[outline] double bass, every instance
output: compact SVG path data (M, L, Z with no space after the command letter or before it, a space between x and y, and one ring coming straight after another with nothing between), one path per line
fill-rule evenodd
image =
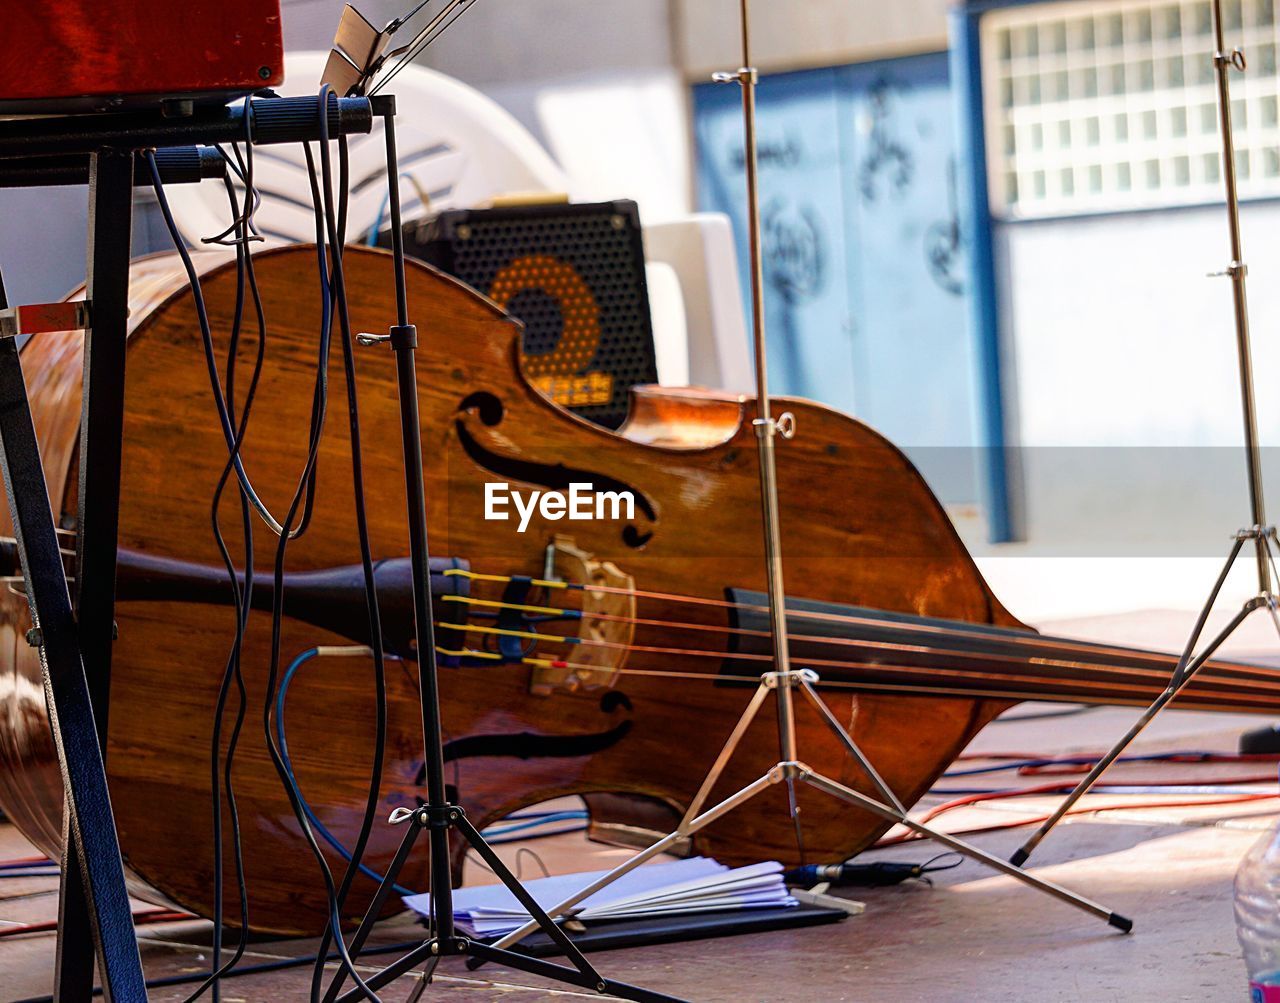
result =
M751 397L661 386L636 389L629 421L615 433L555 406L522 375L518 324L486 298L422 264L408 263L409 304L421 337L417 357L448 783L477 826L562 795L584 795L595 821L628 821L629 804L684 808L771 660ZM777 455L792 659L819 672L824 698L904 805L916 802L984 725L1021 699L1145 705L1166 686L1173 656L1037 635L1009 613L988 588L940 505L905 455L866 425L813 401L780 400L798 429ZM136 891L206 916L212 914L211 755L213 711L235 624L232 596L209 525L211 496L227 458L211 399L191 289L174 256L136 262L131 291L117 606L106 760L123 855ZM423 763L405 560L407 547L394 367L389 351L368 348L357 359L369 522L387 650L388 728L382 807L364 862L382 874L401 835L382 821L394 807L416 804ZM233 763L252 929L266 933L316 934L327 921L323 886L266 749L261 710L279 694L267 692L273 545L261 544L243 657L249 717ZM294 245L254 256L268 329L265 368L242 456L256 490L275 512L285 511L305 458L320 311L312 248ZM373 663L368 657L316 658L299 667L288 688L287 737L295 779L313 812L341 846L354 844L364 810L374 730ZM346 423L331 419L321 445L311 529L288 547L282 650L287 660L317 647L366 644ZM57 854L62 794L24 596L17 582L0 598L0 807L38 848ZM78 335L33 337L21 351L56 518L74 531L81 361ZM798 857L784 790L774 789L696 835L696 850L730 863ZM815 793L800 791L802 836L808 860L843 860L875 842L888 823ZM1210 662L1177 700L1181 707L1280 713L1280 682L1258 665ZM394 315L391 257L383 251L351 246L343 259L353 331L385 331ZM539 507L522 527L485 509L498 483L527 494L589 484L594 497L630 495L634 508L587 520ZM796 726L807 763L843 783L870 792L866 778L816 713L801 705ZM209 254L197 266L223 363L237 289L235 262ZM716 790L728 794L776 762L777 735L767 715L753 724ZM242 553L238 500L228 490L222 519L231 553ZM351 919L360 916L376 884L359 876L346 905ZM405 866L400 883L423 890L429 870L423 853ZM224 844L227 916L238 916L230 838ZM342 367L333 367L330 393L343 400ZM326 844L335 870L346 862Z

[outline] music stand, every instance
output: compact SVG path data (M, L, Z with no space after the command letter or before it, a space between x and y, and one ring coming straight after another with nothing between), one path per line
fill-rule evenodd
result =
M407 859L425 829L429 845L430 892L435 927L432 936L363 983L374 991L426 961L433 966L441 957L456 956L500 964L591 991L645 1003L680 1003L676 997L603 978L561 929L551 920L487 843L460 806L450 803L446 789L436 654L434 644L420 418L415 354L418 334L409 319L394 121L395 101L389 94L371 98L374 112L383 118L387 149L388 197L393 247L398 322L387 335L360 334L358 341L366 345L389 343L395 354L411 556L419 691L427 800L416 809L398 808L390 814L391 823L409 826L348 948L352 958L358 958ZM456 830L570 960L572 968L458 937L454 926L449 841L450 830ZM343 1003L367 997L364 988L357 987L339 997L347 971L340 967L324 996L325 1003Z

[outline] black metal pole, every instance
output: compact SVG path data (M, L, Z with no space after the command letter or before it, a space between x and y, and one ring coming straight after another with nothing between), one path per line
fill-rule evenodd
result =
M85 334L80 449L76 595L73 612L15 340L0 337L0 461L34 628L30 640L40 648L47 703L65 789L64 832L55 997L61 1003L80 1003L92 998L95 953L105 999L133 1002L147 999L104 766L114 616L132 200L138 149L182 147L243 138L246 109L242 106L199 110L185 118L171 121L156 113L46 118L0 123L0 184L68 184L88 165L90 208L87 284L89 324ZM321 110L313 99L252 99L251 137L255 143L307 141L319 134ZM373 122L368 99L348 98L329 103L326 113L330 135L368 132ZM217 166L210 151L194 149L170 154L168 168L173 180L197 180ZM425 623L430 626L428 565L414 568L428 595ZM8 305L0 286L0 309Z
M105 115L71 116L0 122L0 158L25 158L92 153L104 147L133 150L244 141L245 137L245 105L197 108L192 115L182 118L167 118L158 111ZM288 98L254 98L245 103L252 108L250 140L256 145L313 141L319 137L319 106L314 96ZM360 97L338 98L328 104L328 129L330 137L370 132L372 121L369 99Z
M133 152L105 149L90 157L90 211L86 293L90 306L90 328L84 333L82 400L79 453L77 559L75 606L80 647L101 757L105 765L114 611L120 472L123 429L125 349L128 312L128 288L134 169ZM57 980L59 1000L90 999L93 977L93 945L79 857L69 844L70 826L65 825L58 940Z
M398 162L394 128L395 98L385 96L374 99L376 112L383 118L387 151L390 215L396 264L397 325L390 330L390 343L395 353L412 570L418 670L428 808L434 810L429 826L431 885L438 939L448 942L454 935L448 821L439 814L449 808L445 781L437 663L434 645L421 434L416 367L417 331L408 320L407 284L404 270L401 209L398 193Z
M58 156L0 159L0 188L84 185L89 184L92 155L67 154ZM227 164L217 147L193 145L156 150L155 156L163 184L195 183L203 179L221 179ZM150 187L152 183L149 165L141 153L134 153L134 187Z
M146 995L92 705L28 399L14 338L0 339L0 463L35 632L30 639L40 647L46 699L66 795L63 894L60 916L57 998L61 1003L77 1003L91 999L95 947L105 1000L133 1003ZM0 286L0 308L7 304Z

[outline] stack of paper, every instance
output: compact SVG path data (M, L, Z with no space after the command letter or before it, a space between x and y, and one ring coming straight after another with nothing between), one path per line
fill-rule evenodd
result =
M732 869L709 858L698 857L639 867L575 906L570 915L579 920L625 919L684 913L787 907L798 905L783 883L781 863L768 862ZM454 893L455 923L464 934L479 938L501 936L523 925L530 916L503 884L457 889ZM569 897L607 872L599 871L532 880L523 885L539 905L548 908ZM405 905L425 916L431 906L428 894L404 897Z

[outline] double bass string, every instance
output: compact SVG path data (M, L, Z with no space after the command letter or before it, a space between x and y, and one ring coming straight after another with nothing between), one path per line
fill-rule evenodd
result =
M449 595L440 597L442 602L539 614L559 614L561 618L623 623L674 630L762 638L772 637L769 631L719 624L697 623L636 617L585 610L569 610L461 596ZM914 652L924 654L941 653L950 658L1005 662L1021 665L1022 660L1012 655L963 649L950 649L935 645L878 642L862 638L790 633L789 639L820 644L878 648L889 651ZM1049 657L1035 659L1036 664L1087 670L1103 667L1109 672L1138 674L1155 679L1167 677L1167 669L1159 667L1148 670L1094 661ZM1262 668L1254 669L1223 670L1245 680L1257 680L1263 684L1275 684L1274 673ZM725 658L746 658L745 654L733 651L715 650L715 656ZM535 632L526 632L518 635L532 639L545 639L554 636ZM515 636L510 630L478 629L482 632ZM857 622L878 625L876 621L866 618L848 618ZM1160 656L1135 652L1160 663ZM757 656L765 660L770 656Z
M991 638L1002 646L1026 649L1039 665L1075 666L1086 669L1104 665L1112 672L1140 671L1132 667L1115 664L1107 658L1151 663L1155 674L1166 677L1174 655L1069 639L1053 638L981 624L965 625L963 632L938 623L906 620L889 620L851 614L826 613L810 610L788 609L788 617L816 622L875 628L891 626L894 630L947 640L958 636L967 639L980 638L982 626L990 626ZM576 591L585 591L667 601L688 606L709 606L729 610L767 612L768 606L684 594L473 572L465 569L448 569L444 575L498 583L524 582L542 588ZM1242 679L1255 679L1274 685L1280 683L1274 670L1266 666L1250 666L1244 663L1229 664L1211 659L1206 665L1216 667L1219 675ZM767 632L723 625L631 618L631 623L687 630L705 630L765 637ZM1002 655L949 648L944 645L920 645L919 651L943 650L948 656L996 659ZM480 600L469 597L443 597L448 601L520 610L522 606L499 600ZM845 639L792 634L793 639L874 646L877 642L856 638ZM577 618L628 619L584 610L551 610L560 613L573 613ZM1076 652L1086 656L1078 661L1062 657L1062 652ZM737 652L719 652L719 657L742 657Z
M762 604L742 603L708 597L571 582L559 582L531 579L533 585L578 591L587 590L596 592L667 601L685 605L709 606L730 610L745 610L755 612L768 612L768 607ZM1096 652L1101 649L1108 649L1128 658L1150 661L1163 667L1168 656L1136 649L1128 649L1110 645L1092 645L1086 642L1044 637L1035 634L1003 630L995 625L974 624L979 628L989 625L993 632L998 631L999 643L1028 648ZM852 626L883 627L888 621L850 614L823 613L811 610L788 609L788 617L827 623L838 623ZM933 623L896 619L891 625L898 630L948 638L956 635L956 630ZM450 569L444 574L462 576L481 581L508 582L516 580L516 576L483 575L460 569ZM1275 674L1260 666L1256 674L1274 680ZM967 632L965 636L978 636Z
M951 696L972 699L976 697L1003 700L1035 700L1044 698L1044 693L1032 690L963 688L933 683L926 686L902 684L879 681L835 680L823 679L820 685L824 689L885 694ZM609 670L622 676L649 677L716 682L759 683L761 677L735 674L679 672L673 670L624 667ZM599 671L601 666L591 663L580 663L558 659L526 657L520 663L534 667L581 669L587 671ZM1123 700L1112 697L1073 696L1073 702L1101 706L1120 704L1144 707L1150 700L1147 695L1135 695ZM1266 710L1274 709L1274 702L1261 703L1247 702L1240 705Z
M930 682L924 685L900 685L879 680L864 681L823 678L820 685L825 688L895 690L914 693L929 692L1017 699L1041 699L1059 694L1030 688L1034 684L1047 682L1045 677L1014 675L994 677L989 672L882 662L805 658L804 663L815 667L917 676L930 680L939 677L947 678L998 679L1003 685L998 688L980 690ZM478 632L555 643L604 647L632 652L723 660L727 658L772 664L772 655L639 645L496 628L469 626ZM1240 683L1241 687L1259 689L1261 700L1233 690L1218 690L1200 686L1186 693L1187 701L1198 695L1205 699L1228 700L1234 705L1267 709L1276 707L1274 686L1269 691L1264 683ZM759 676L752 676L664 669L635 669L625 667L605 669L611 673L652 676L708 682L759 682ZM1104 680L1072 680L1076 685L1089 689L1103 689L1108 693L1095 697L1088 693L1072 694L1082 702L1114 703L1122 693L1126 701L1143 702L1149 699L1149 691ZM600 671L605 668L597 664L525 656L520 663L539 666ZM491 653L470 650L448 651L442 653L494 658ZM438 624L444 628L461 631L461 624ZM1016 682L1029 684L1020 689L1010 685Z

